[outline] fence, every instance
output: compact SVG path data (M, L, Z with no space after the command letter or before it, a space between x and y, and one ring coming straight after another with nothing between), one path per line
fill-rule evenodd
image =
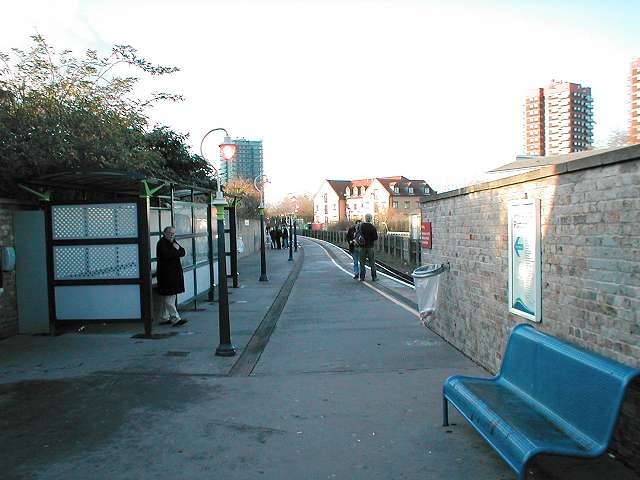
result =
M378 239L375 243L375 251L386 254L397 259L416 265L420 265L421 261L421 251L419 241L408 238L408 236L404 236L393 234L379 234ZM346 235L347 231L315 230L311 230L303 229L300 234L304 236L320 239L334 244L341 247L347 247Z

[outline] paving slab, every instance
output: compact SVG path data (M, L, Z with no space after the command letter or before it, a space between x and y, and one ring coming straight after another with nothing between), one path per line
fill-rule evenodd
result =
M190 321L179 336L157 341L129 339L130 332L19 338L0 342L0 469L3 479L209 479L214 478L257 479L515 479L515 475L477 433L452 409L449 427L442 427L442 383L447 376L459 373L486 376L486 372L421 325L414 310L386 293L386 279L370 286L354 281L319 243L303 238L304 261L256 366L244 375L228 376L267 311L273 306L294 267L285 251L269 251L270 283L257 282L260 256L241 260L241 288L233 292L230 306L233 340L239 347L239 355L230 359L212 356L217 343L217 306L204 303L202 312L187 312ZM602 478L603 471L618 479L633 478L616 463L542 463L531 478ZM402 293L410 300L411 291Z

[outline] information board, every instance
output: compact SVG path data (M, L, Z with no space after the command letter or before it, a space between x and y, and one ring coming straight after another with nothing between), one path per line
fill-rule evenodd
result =
M538 199L510 202L508 207L509 285L509 312L518 315L533 321L540 322L541 318L541 262L540 239L540 203Z
M423 221L421 228L421 245L423 249L432 249L432 235L431 222Z

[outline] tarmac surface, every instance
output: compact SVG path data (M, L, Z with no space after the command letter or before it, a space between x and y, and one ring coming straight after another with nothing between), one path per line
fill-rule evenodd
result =
M329 244L299 237L302 247L290 263L287 251L267 250L269 282L259 282L259 253L239 260L241 289L229 288L232 341L239 350L235 357L216 357L218 326L217 304L205 302L181 314L190 321L180 328L154 325L154 333L174 333L170 337L153 340L131 338L143 325L100 325L55 337L19 336L0 341L0 479L334 479L516 479L515 474L452 407L449 427L442 427L442 382L451 374L489 376L485 371L419 323L413 289L381 276L377 283L353 281L349 257ZM606 456L595 461L546 458L534 465L528 477L539 479L637 478L620 463Z

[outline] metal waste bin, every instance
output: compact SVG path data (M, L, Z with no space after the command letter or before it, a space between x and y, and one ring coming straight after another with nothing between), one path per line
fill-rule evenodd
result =
M449 264L443 264L441 265L426 265L419 267L413 271L412 275L414 282L417 299L418 309L420 314L420 318L424 321L428 321L430 317L434 314L437 306L437 301L439 285L440 275L444 272L449 270Z

